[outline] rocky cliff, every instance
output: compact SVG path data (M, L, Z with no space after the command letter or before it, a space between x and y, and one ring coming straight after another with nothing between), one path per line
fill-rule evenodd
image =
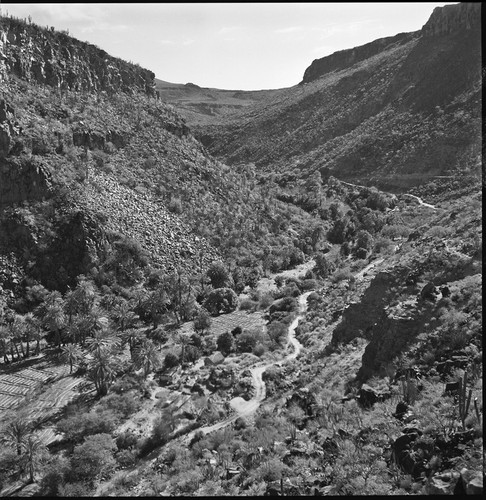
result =
M379 39L365 45L349 49L336 52L326 57L314 60L310 66L305 71L301 84L309 83L317 79L321 76L332 71L338 71L351 66L358 62L369 58L385 50L400 46L418 36L418 32L412 33L402 33L395 36Z
M362 61L391 48L402 45L413 39L417 39L422 36L427 37L456 34L465 31L471 31L480 29L481 19L481 3L461 3L454 5L450 5L435 8L430 18L420 31L409 33L401 33L391 37L382 38L361 46L336 52L326 57L314 60L304 73L302 84L311 82L332 71L338 71L351 66L357 62Z
M150 95L155 95L154 73L139 66L111 56L101 49L91 44L77 40L64 33L45 28L16 19L1 17L0 22L0 81L5 80L10 73L21 78L61 89L69 89L80 91L132 92L138 90Z
M422 27L422 36L436 36L453 34L466 30L466 31L477 30L481 28L481 2L470 3L461 3L453 5L448 5L441 7L436 7L433 12L427 23Z

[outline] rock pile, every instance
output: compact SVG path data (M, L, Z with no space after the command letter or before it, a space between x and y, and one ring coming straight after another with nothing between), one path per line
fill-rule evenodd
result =
M139 241L143 248L147 250L152 260L167 272L179 267L186 270L191 269L195 270L200 263L204 266L219 258L217 251L205 240L192 233L186 224L176 215L168 211L164 205L149 194L141 194L127 187L120 185L112 175L88 169L88 178L83 201L86 207L103 216L105 229L110 231L117 232Z

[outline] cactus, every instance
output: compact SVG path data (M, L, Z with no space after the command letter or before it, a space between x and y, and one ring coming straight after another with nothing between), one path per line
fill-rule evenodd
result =
M472 389L467 390L467 371L465 371L463 377L461 377L459 381L458 400L458 404L459 414L462 424L463 428L465 428L465 420L468 414L471 400L472 393Z

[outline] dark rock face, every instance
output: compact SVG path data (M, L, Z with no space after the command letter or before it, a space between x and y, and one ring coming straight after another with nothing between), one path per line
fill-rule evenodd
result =
M365 292L360 301L352 304L344 310L341 322L338 324L333 333L333 343L337 343L341 342L346 343L357 337L370 338L373 327L380 317L389 299L390 290L396 280L390 273L380 272L373 280L369 287Z
M14 160L5 161L0 164L0 210L6 206L18 203L27 200L41 200L50 196L51 190L51 178L50 173L46 167L41 163L33 161L22 162Z
M370 342L366 348L362 358L362 366L358 372L358 376L361 380L365 380L375 373L380 373L391 359L404 349L406 345L414 339L419 333L425 321L425 317L421 310L414 308L403 311L384 310L373 331L373 334Z
M447 5L443 7L436 7L429 19L422 29L422 34L427 37L445 35L456 33L465 30L479 29L481 24L481 3L468 3L464 2L453 5Z
M155 97L155 74L136 65L108 55L105 51L93 45L75 39L64 33L46 29L14 19L2 18L0 22L0 81L6 78L7 74L13 74L21 78L61 89L68 89L83 91L131 92L137 90Z

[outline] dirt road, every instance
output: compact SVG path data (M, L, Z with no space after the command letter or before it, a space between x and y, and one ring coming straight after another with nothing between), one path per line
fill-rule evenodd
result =
M302 345L295 337L295 331L300 321L304 316L307 306L307 299L311 291L302 294L299 298L299 314L293 321L289 327L286 349L292 351L282 360L264 364L258 364L250 369L255 395L248 401L241 397L234 398L230 402L230 406L235 410L235 414L224 420L213 425L200 428L186 435L184 441L190 441L196 432L201 432L205 434L224 428L240 417L247 417L253 414L260 406L266 395L266 390L265 383L262 376L266 369L274 365L281 365L289 361L296 359L302 349Z

